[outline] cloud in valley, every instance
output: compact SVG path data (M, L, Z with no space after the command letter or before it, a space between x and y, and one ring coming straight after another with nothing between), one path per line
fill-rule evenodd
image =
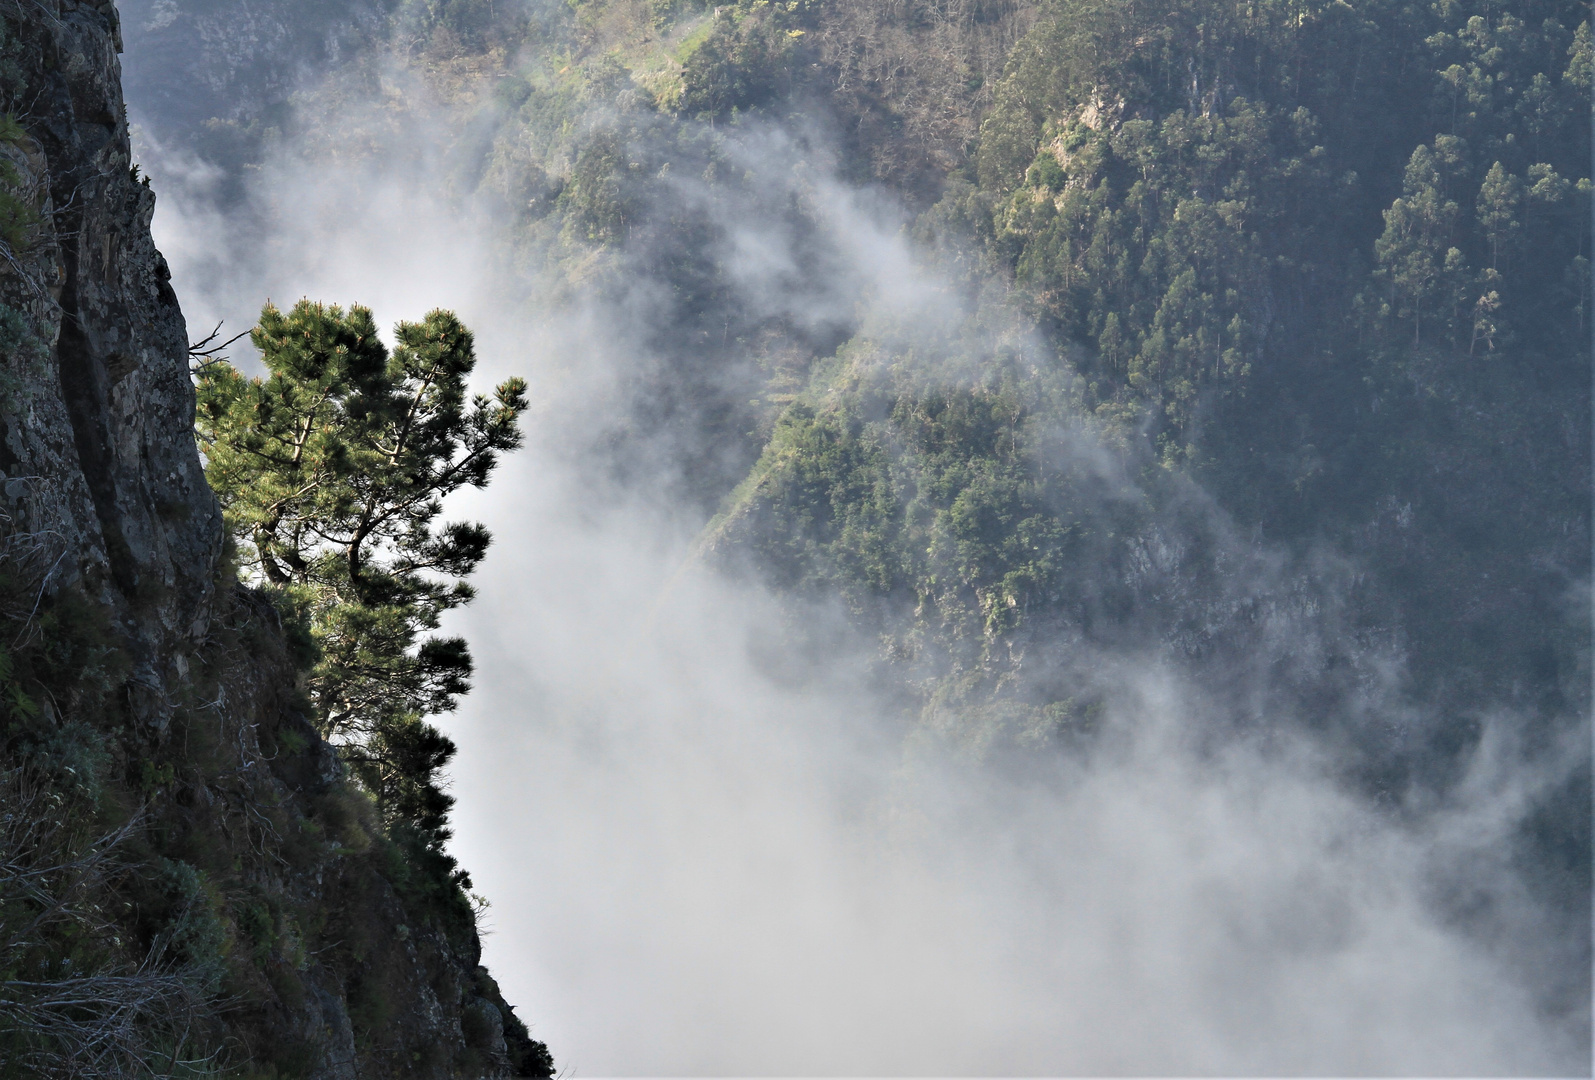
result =
M483 520L496 536L472 606L457 619L478 663L474 692L443 726L458 743L454 850L492 904L486 961L533 1030L576 1075L1550 1074L1584 1067L1589 1048L1540 1008L1510 958L1550 932L1503 853L1538 794L1563 778L1550 756L1487 737L1468 781L1442 802L1376 807L1344 786L1329 748L1282 732L1207 739L1222 708L1156 652L1100 657L1107 734L1089 751L1010 768L907 725L872 690L868 661L876 647L823 601L798 616L826 650L797 669L772 662L791 611L752 582L718 573L691 558L701 513L673 502L659 478L682 467L674 445L660 443L656 476L609 473L593 464L630 422L654 324L671 302L653 279L575 302L549 296L507 254L492 201L461 189L429 142L444 145L446 118L418 111L402 145L331 161L275 152L240 204L223 204L208 168L146 141L139 152L161 198L154 227L193 329L245 328L265 298L366 303L384 325L449 306L477 333L481 387L513 373L529 377L535 402L526 448L504 462L489 489L457 499L453 512ZM670 197L711 214L721 258L749 310L817 332L888 316L933 335L967 313L908 240L902 213L879 192L851 187L793 148L809 133L752 128L726 152L805 208L812 231L800 236L754 201L714 200L698 180L674 181ZM1497 916L1486 934L1449 911L1436 889L1463 867Z

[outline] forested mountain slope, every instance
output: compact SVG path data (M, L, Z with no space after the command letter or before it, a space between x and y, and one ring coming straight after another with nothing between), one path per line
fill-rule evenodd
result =
M321 8L322 23L366 30L260 38L307 73L291 90L238 60L213 85L249 85L246 104L197 126L151 109L142 119L162 146L182 144L234 176L283 154L404 164L426 117L446 116L442 172L454 197L488 203L531 290L626 313L645 329L614 427L592 435L588 466L610 477L652 477L699 522L704 560L769 583L802 607L837 602L878 642L877 679L907 719L991 758L1089 752L1130 671L1168 665L1199 689L1214 739L1306 732L1332 750L1347 783L1396 814L1450 789L1489 724L1511 731L1522 754L1572 760L1518 830L1525 887L1558 918L1564 950L1540 942L1525 966L1546 1011L1588 1028L1588 764L1555 748L1577 744L1589 711L1590 9L1577 3L1050 0L1040 3L591 0L543 4L458 0ZM224 2L126 5L147 46L193 57ZM869 229L912 236L917 263L869 277L856 269L883 249ZM296 26L293 4L259 4L259 19ZM1457 902L1456 920L1489 925L1488 903Z
M1018 300L1067 367L976 346L955 378L903 361L913 343L859 339L818 370L805 397L782 416L755 485L733 513L774 518L744 535L791 575L833 578L860 597L902 595L923 634L962 642L957 667L992 682L1058 658L1014 653L1035 625L1062 620L1089 640L1139 623L1210 671L1229 640L1253 663L1262 657L1250 640L1289 599L1340 621L1320 656L1288 643L1291 692L1316 724L1353 725L1373 654L1398 662L1416 710L1394 751L1443 769L1435 744L1466 743L1467 714L1498 705L1550 723L1583 709L1586 642L1577 600L1587 533L1588 30L1580 8L1478 15L1458 9L1198 7L1148 16L1132 5L1064 5L1046 13L1014 51L967 165L917 227L968 274L1010 270ZM1122 449L1115 467L1136 498L1104 500L1053 443L1071 426ZM1296 564L1249 596L1268 575L1221 565L1270 552Z

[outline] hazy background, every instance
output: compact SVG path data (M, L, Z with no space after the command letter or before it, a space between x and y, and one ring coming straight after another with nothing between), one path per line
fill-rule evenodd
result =
M446 110L418 109L375 129L376 103L345 92L330 100L319 130L387 131L365 154L333 159L291 140L241 179L160 136L181 126L136 92L144 55L129 49L130 110L143 127L137 152L160 197L154 227L195 338L223 319L230 334L249 327L263 299L362 302L386 325L448 306L477 333L480 387L515 373L532 382L527 445L454 511L485 521L496 537L473 604L457 622L478 662L474 691L442 726L454 739L455 851L491 904L485 960L534 1032L575 1075L1552 1074L1584 1069L1589 1048L1538 1010L1524 972L1556 961L1556 941L1516 879L1508 843L1537 793L1561 781L1583 745L1526 753L1501 718L1450 798L1432 804L1377 808L1340 787L1331 750L1287 735L1209 739L1222 711L1154 651L1094 658L1109 695L1108 734L1090 754L1013 769L902 723L872 693L866 662L874 647L823 601L800 612L692 557L705 512L673 497L682 472L715 448L683 447L678 429L619 473L601 465L633 426L670 296L652 276L618 292L555 295L505 247L494 201L458 183ZM807 132L756 129L739 146L744 166L805 200L817 232L800 238L755 204L715 203L715 257L731 268L746 307L808 324L952 320L947 291L913 251L891 198L839 181ZM782 636L795 619L822 648L798 664L783 661ZM704 205L701 187L686 179L673 189L683 205Z

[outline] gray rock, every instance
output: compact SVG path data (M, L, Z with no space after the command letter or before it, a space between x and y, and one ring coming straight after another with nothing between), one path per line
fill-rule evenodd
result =
M33 338L6 349L0 397L0 463L9 478L4 494L17 505L16 530L54 538L62 562L50 585L79 580L112 607L135 661L142 713L159 727L174 669L166 661L206 634L223 536L220 511L205 481L193 436L194 395L188 369L188 334L165 262L150 237L155 194L130 171L129 139L119 80L119 20L109 0L54 0L21 25L26 84L16 98L28 106L18 114L28 138L2 149L21 174L20 190L31 194L41 218L25 242L0 261L0 302L24 314Z

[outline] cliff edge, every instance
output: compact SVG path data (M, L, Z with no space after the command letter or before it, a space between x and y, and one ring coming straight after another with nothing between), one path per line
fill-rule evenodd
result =
M267 600L234 580L224 528L195 446L188 327L149 228L156 196L132 165L120 82L118 13L110 0L24 0L0 6L0 518L0 909L0 1077L164 1075L343 1078L546 1076L553 1067L483 969L469 878L448 858L392 838L309 721L299 682L303 646Z

